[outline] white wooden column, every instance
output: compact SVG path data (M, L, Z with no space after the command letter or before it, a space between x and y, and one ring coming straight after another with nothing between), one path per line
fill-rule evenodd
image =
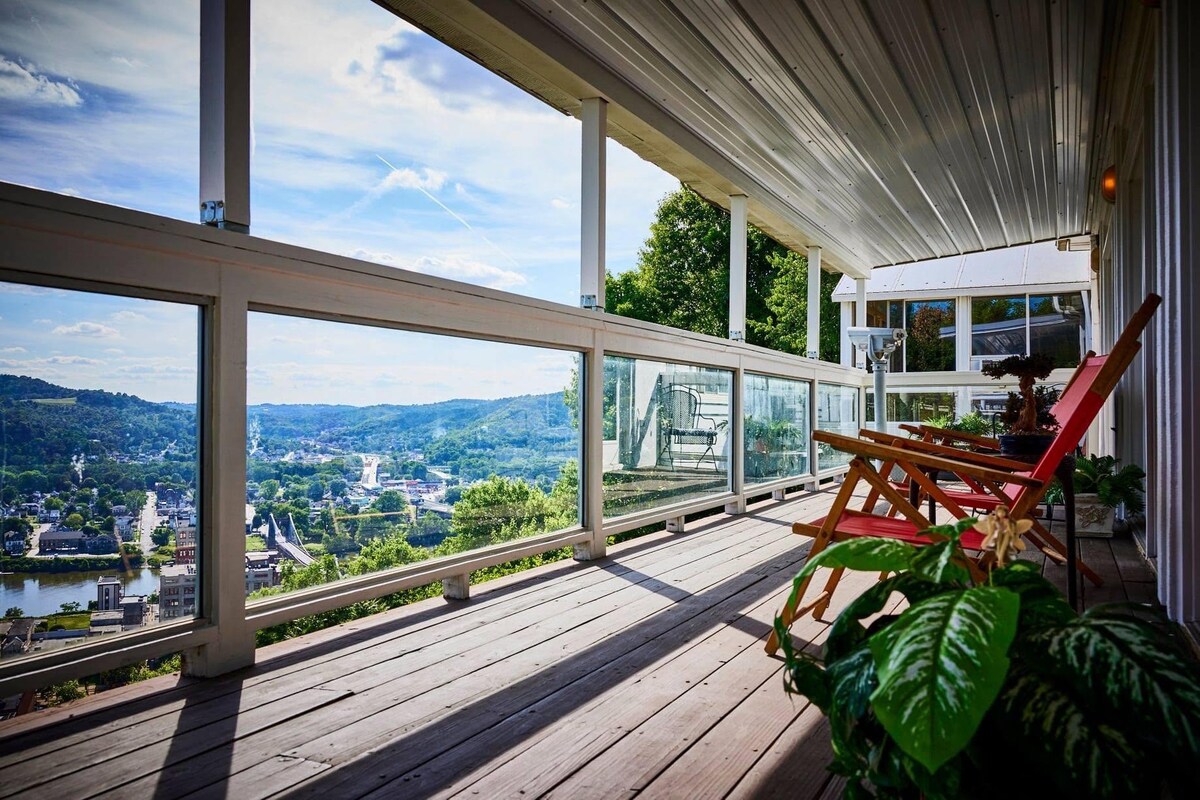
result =
M743 195L731 195L730 200L730 263L729 286L729 318L728 335L731 340L745 341L745 326L747 283L747 197Z
M250 230L250 0L202 0L200 18L200 179L199 184L200 222L244 233Z
M806 354L808 358L819 359L820 339L820 289L821 267L821 248L816 246L808 246L808 281Z
M605 302L605 281L606 257L605 250L607 102L601 98L590 98L582 100L581 226L581 268L580 279L581 307L603 311Z
M859 327L866 327L867 320L866 278L855 278L856 297L854 326ZM854 365L862 369L866 369L866 353L854 348Z
M739 367L733 371L730 408L731 416L730 434L727 440L730 491L736 496L733 500L725 505L724 510L726 514L743 514L746 510L746 502L744 472L744 423L745 371Z
M593 339L593 349L582 356L580 388L582 429L581 455L580 496L582 525L591 531L591 540L574 545L574 559L584 561L602 558L606 553L606 539L603 528L603 419L604 341L601 333L597 332Z
M197 585L200 616L208 618L220 630L217 641L183 653L183 674L209 678L255 663L255 630L245 621L245 502L248 297L241 279L230 274L222 277L222 295L207 312L202 336L203 381L200 403L201 437L201 470L197 488L200 532Z

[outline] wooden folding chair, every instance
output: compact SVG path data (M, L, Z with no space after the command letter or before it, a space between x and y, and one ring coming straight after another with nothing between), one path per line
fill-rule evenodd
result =
M926 495L959 519L969 516L965 508L993 508L1004 503L1014 519L1031 519L1035 524L1026 536L1039 548L1066 556L1066 548L1035 519L1037 507L1063 458L1075 448L1141 347L1138 338L1162 300L1152 293L1137 311L1108 356L1089 353L1054 406L1061 428L1035 466L983 453L945 452L955 449L936 442L880 441L816 431L814 439L854 455L842 487L827 515L808 523L793 523L793 532L815 537L809 557L836 541L865 536L892 538L920 545L933 543L926 531L931 523L888 477L897 468ZM812 576L805 580L781 614L786 627L809 611L819 619L828 606L843 570L834 568L823 591L805 606L800 606ZM989 556L982 552L983 535L970 530L960 539L964 549L982 553L971 566L974 578L989 566ZM934 470L946 471L970 480L971 492L952 491L938 485L927 474ZM862 510L850 509L853 493L861 481L871 487ZM894 517L874 511L879 499L890 503ZM773 655L779 643L773 631L766 648ZM1082 565L1080 570L1098 584L1099 576ZM888 472L877 470L868 459L878 459Z

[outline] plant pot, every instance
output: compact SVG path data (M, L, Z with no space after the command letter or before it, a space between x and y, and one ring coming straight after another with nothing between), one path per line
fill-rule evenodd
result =
M1054 439L1054 435L1044 434L1004 434L999 436L1000 448L1002 456L1029 459L1038 458L1046 451Z
M1113 528L1115 509L1104 505L1099 500L1097 494L1077 494L1075 498L1076 533L1080 536L1108 538L1113 537Z

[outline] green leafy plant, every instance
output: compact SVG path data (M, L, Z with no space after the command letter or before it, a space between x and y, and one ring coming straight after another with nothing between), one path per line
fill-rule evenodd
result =
M912 798L1007 797L1035 789L1054 796L1098 798L1157 797L1164 782L1178 798L1200 793L1200 671L1166 622L1139 606L1098 606L1078 615L1034 563L1021 561L993 570L984 584L972 585L958 539L976 520L970 519L930 530L938 543L921 548L895 540L863 538L836 544L812 557L798 576L794 587L820 567L896 573L853 600L832 624L820 658L793 646L781 618L774 623L784 648L786 691L805 696L829 717L834 757L830 770L849 777L848 797ZM888 609L896 592L909 602L898 614Z
M1100 503L1112 509L1124 503L1127 513L1140 514L1145 509L1144 492L1145 471L1137 465L1128 464L1118 470L1119 460L1111 456L1089 456L1078 459L1073 476L1075 494L1096 494ZM1047 490L1045 499L1047 503L1061 504L1063 500L1061 485L1055 480Z

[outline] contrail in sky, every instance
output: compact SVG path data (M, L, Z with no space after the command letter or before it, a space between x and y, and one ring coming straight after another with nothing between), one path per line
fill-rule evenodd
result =
M419 184L414 184L415 187L434 203L469 230L477 235L514 266L520 269L521 265L513 258L481 232L472 227L468 221L459 215ZM394 172L400 172L397 168L382 156L377 154L378 159Z

